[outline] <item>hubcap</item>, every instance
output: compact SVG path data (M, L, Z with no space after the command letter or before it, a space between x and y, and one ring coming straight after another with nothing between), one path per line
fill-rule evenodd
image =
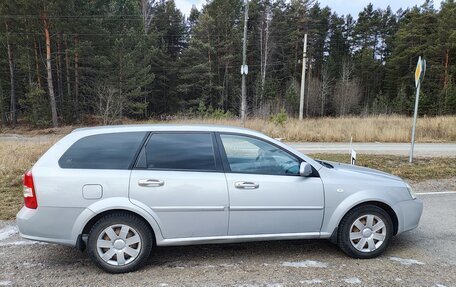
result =
M380 247L383 243L386 238L386 227L383 221L379 217L374 215L368 214L360 217L353 223L350 229L350 240L352 244L358 251L365 252L370 252L374 251Z
M98 254L102 260L111 265L119 266L128 264L137 258L141 249L141 238L136 230L127 225L121 224L112 225L104 229L99 235L96 243Z
M369 228L365 228L362 233L364 235L362 236L367 238L371 236L372 234L372 230Z
M116 249L120 250L124 248L126 244L125 245L125 241L121 239L118 239L114 241L113 246Z

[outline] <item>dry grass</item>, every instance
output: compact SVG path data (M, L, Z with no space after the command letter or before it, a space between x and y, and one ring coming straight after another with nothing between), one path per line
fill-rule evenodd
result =
M245 127L260 131L272 137L282 138L286 141L333 142L348 142L352 136L354 142L410 142L412 118L403 116L370 116L368 117L317 118L305 119L301 121L291 117L282 125L276 124L271 121L256 118L247 120ZM421 142L456 142L456 116L440 116L438 117L423 117L418 119L416 141ZM214 124L238 126L242 126L240 119L222 119L200 118L189 119L185 118L177 118L169 121L160 121L152 120L139 122L126 119L122 120L124 124L147 123L199 124ZM0 133L7 134L21 134L29 136L62 136L81 126L66 126L58 128L38 129L32 129L26 126L21 126L15 129L3 128ZM93 119L92 124L97 123Z
M55 142L57 138L53 138L49 141L35 142L0 141L0 220L8 219L12 219L20 208L23 202L21 189L22 187L21 177L24 172L31 167L36 160ZM456 177L456 158L416 158L414 165L408 165L406 157L377 155L364 155L362 154L358 156L358 164L378 169L395 174L411 181L419 181L429 179L438 179ZM343 162L348 162L348 155L340 154L315 154L314 157L324 159Z
M19 209L23 202L22 191L22 174L33 165L44 152L52 145L53 141L46 141L41 143L31 142L1 141L0 144L0 219L9 219L13 218Z
M288 119L284 125L277 125L268 120L254 119L249 119L246 123L246 127L252 129L260 131L272 137L279 138L283 138L287 141L333 142L345 142L349 141L352 135L354 142L409 142L411 137L412 118L401 116L371 116L369 117L317 118L300 121L296 119ZM456 116L443 116L439 117L427 117L419 118L417 122L417 131L416 140L419 142L449 142L456 141ZM177 119L169 122L174 123L209 124L216 124L240 126L242 125L239 119L223 119L219 120L211 119Z

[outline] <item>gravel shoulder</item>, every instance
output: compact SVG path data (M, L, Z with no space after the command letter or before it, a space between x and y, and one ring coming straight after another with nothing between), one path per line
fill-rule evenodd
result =
M395 237L385 255L373 260L357 260L346 257L337 247L326 241L320 240L309 240L262 242L235 244L156 248L147 265L138 272L119 275L106 274L96 268L90 261L85 253L81 253L72 248L49 244L42 244L20 239L13 221L0 221L0 228L0 285L13 286L38 285L85 286L227 286L456 286L456 198L456 194L419 195L424 202L425 208L420 226L414 230ZM445 222L445 228L441 228L443 218Z
M409 183L412 187L414 191L418 193L427 192L433 192L452 191L456 191L456 177L451 177L453 178L443 179L435 179L427 180L419 182L411 182Z

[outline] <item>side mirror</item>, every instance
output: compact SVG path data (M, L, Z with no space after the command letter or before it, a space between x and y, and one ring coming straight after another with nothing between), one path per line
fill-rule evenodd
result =
M312 172L312 167L309 163L305 162L301 162L300 167L300 171L299 169L300 176L307 177L311 175L312 175L313 171Z

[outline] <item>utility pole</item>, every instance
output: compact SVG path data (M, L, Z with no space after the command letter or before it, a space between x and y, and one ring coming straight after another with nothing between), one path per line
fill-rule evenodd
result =
M246 116L247 103L246 96L246 76L248 72L248 69L246 61L247 39L247 26L248 18L249 0L244 0L246 1L245 6L244 26L243 39L243 55L242 53L243 60L242 58L243 63L241 69L242 78L241 99L241 118L243 126L245 126Z
M299 120L302 120L303 118L304 101L305 85L305 74L306 66L307 54L306 56L307 50L307 33L305 33L304 38L303 52L302 65L302 77L301 82L300 97L299 116Z

